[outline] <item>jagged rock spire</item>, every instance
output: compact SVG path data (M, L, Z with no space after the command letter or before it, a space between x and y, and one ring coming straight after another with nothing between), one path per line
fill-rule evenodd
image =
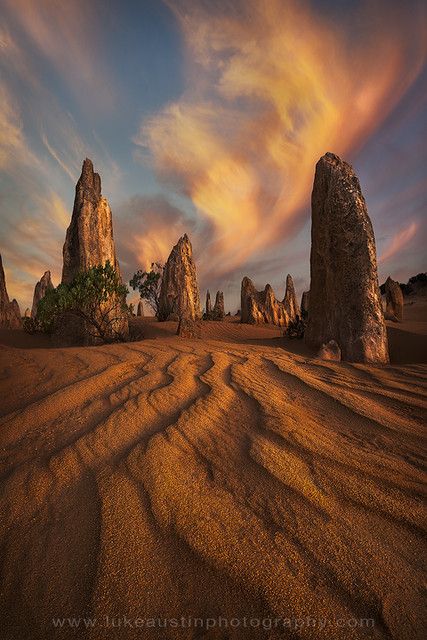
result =
M92 161L86 158L83 164L81 175L76 185L74 205L71 222L67 230L63 251L63 260L62 283L70 283L78 272L99 264L105 264L108 260L117 271L119 267L117 260L113 236L112 214L107 199L101 195L101 180L99 174L94 172Z

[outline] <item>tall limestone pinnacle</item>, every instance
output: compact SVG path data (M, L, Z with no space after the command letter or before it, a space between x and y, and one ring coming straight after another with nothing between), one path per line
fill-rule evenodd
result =
M117 261L113 236L112 213L107 200L101 193L101 180L99 175L94 172L92 161L86 158L83 164L81 175L76 186L73 211L71 221L66 233L66 237L63 249L63 260L62 283L69 284L79 272L85 271L94 266L105 265L108 260L112 266L119 273L119 265ZM86 322L80 318L68 316L63 318L58 331L62 340L87 344L94 344L98 341L92 335ZM124 311L119 311L117 306L113 309L106 311L114 300L110 300L105 303L105 314L104 321L110 318L109 333L112 340L119 334L124 337L129 334L128 317Z
M342 359L355 362L388 363L388 349L387 336L378 282L376 252L374 233L358 178L351 166L332 153L327 153L317 162L312 195L312 217L310 271L311 269L310 305L305 340L311 347L318 348L334 339L341 349Z
M76 185L74 205L71 222L67 230L63 251L63 260L62 283L70 283L77 273L99 264L104 264L109 260L112 266L118 271L119 267L117 260L113 236L112 215L107 199L102 196L100 175L94 172L92 161L86 158L83 164L81 175Z
M187 234L184 234L173 248L164 268L159 301L159 320L178 320L182 318L195 321L201 318L200 297L195 265L192 252L192 246Z

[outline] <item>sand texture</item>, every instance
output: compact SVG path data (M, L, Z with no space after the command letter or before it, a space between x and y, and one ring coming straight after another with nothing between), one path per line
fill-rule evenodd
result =
M235 320L204 323L202 340L186 340L175 336L176 322L158 324L147 318L135 320L145 339L120 345L79 348L51 348L48 341L12 331L1 332L1 391L0 448L1 457L0 526L1 564L0 638L15 640L61 638L144 638L157 640L318 638L323 639L394 638L413 640L423 637L422 617L425 545L425 424L427 375L425 304L417 303L407 310L408 320L400 325L389 325L391 364L383 367L317 361L300 342L281 339L279 328L242 326ZM165 618L195 617L327 619L325 628L309 626L286 632L282 629L104 628L102 622L91 629L52 628L52 618L71 616ZM338 627L335 620L375 618L374 628Z

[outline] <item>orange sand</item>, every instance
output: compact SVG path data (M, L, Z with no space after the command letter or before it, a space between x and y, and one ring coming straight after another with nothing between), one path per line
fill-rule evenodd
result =
M422 639L423 559L426 555L423 471L426 451L423 433L427 387L426 303L418 302L405 308L407 320L401 325L389 325L392 365L381 367L316 361L301 342L284 340L276 327L243 327L233 318L223 323L203 323L203 340L183 340L173 335L177 324L135 319L134 331L142 331L146 339L125 344L87 348L51 348L47 340L17 331L0 332L1 376L1 565L0 638L10 640L61 638L186 640L310 638L331 639L376 638ZM137 618L216 618L257 619L309 617L317 622L286 633L281 625L275 628L104 628L106 616ZM96 616L94 629L53 628L52 618ZM365 618L375 618L374 628L361 628L345 621Z

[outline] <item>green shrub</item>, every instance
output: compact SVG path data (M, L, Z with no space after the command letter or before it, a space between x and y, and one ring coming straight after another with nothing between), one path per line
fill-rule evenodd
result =
M126 303L127 287L122 284L120 276L108 261L105 265L98 265L78 274L70 284L61 284L57 287L48 290L38 305L36 316L31 323L24 327L29 333L37 331L48 333L54 332L65 315L77 317L85 321L91 336L103 342L123 341L125 337L123 330L123 317L129 315L129 308Z

